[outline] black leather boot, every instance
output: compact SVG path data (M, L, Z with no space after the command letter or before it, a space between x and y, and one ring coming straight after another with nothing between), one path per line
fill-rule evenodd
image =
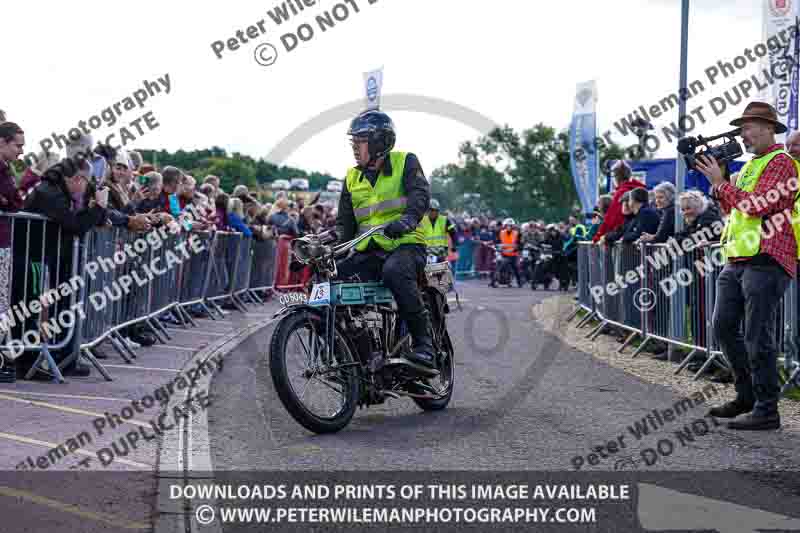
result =
M430 377L436 376L440 373L435 369L435 360L434 349L430 332L429 312L423 307L423 311L406 320L406 324L411 335L413 348L410 353L405 353L401 357L407 361L409 366L420 373Z

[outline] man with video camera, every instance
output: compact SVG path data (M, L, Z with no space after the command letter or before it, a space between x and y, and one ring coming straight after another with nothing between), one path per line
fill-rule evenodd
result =
M775 135L786 131L787 127L778 121L776 110L768 103L752 102L746 107L743 116L732 121L731 125L740 127L746 151L755 155L741 170L735 185L726 181L717 161L704 155L697 156L697 169L711 180L713 193L729 217L721 241L726 262L717 282L717 296L713 317L713 331L733 369L736 397L733 401L711 409L709 415L721 418L737 418L728 423L729 429L752 430L780 429L780 417L778 412L779 386L777 363L776 326L778 307L791 279L796 276L797 246L790 221L795 192L789 184L796 181L797 172L792 158L775 139ZM777 218L778 213L787 218L782 224Z

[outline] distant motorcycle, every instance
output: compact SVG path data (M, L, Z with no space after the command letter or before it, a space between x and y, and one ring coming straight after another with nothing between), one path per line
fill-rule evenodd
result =
M540 247L530 242L529 242L524 245L522 252L522 256L520 268L521 277L527 282L533 282L534 276L534 268L541 253Z
M532 290L536 290L537 285L542 285L544 290L548 290L552 284L553 279L558 279L559 283L559 289L563 291L568 291L570 284L570 276L566 262L566 258L562 250L554 250L550 244L542 244L542 252L534 268L533 280L531 286Z
M531 289L535 291L538 285L542 285L542 290L548 290L551 285L554 278L553 265L553 261L554 253L550 244L542 244L539 248L539 254L532 266L531 285Z
M512 286L512 280L513 270L510 262L517 260L515 256L504 256L502 253L503 245L495 245L495 284L502 285Z

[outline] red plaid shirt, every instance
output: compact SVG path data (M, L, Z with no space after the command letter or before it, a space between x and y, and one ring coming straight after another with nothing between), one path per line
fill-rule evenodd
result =
M724 181L714 186L713 191L723 210L727 215L734 206L749 216L768 217L783 211L788 215L784 224L776 224L771 237L762 232L760 244L760 253L770 255L792 278L796 277L797 247L791 223L791 213L795 194L787 184L790 179L797 176L796 168L790 155L777 155L765 168L753 192L746 192ZM783 189L789 193L788 195L781 194L777 202L773 203L763 201L768 191L773 190L780 193L779 183L783 183ZM766 153L785 148L780 143L769 147ZM751 258L729 258L731 262L748 260ZM754 201L757 197L761 201Z

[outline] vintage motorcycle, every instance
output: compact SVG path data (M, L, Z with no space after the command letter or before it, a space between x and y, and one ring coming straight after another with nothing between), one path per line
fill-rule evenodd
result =
M530 281L532 283L534 272L534 268L538 260L542 250L535 244L528 242L523 247L520 268L521 275L526 282Z
M426 260L427 264L437 264L449 261L448 260L448 252L447 247L428 247L426 250Z
M554 252L550 244L541 244L539 250L538 256L532 266L531 271L531 289L535 291L538 285L542 285L543 290L548 290L555 276L553 269Z
M281 317L271 338L269 358L273 383L283 405L298 423L315 433L328 433L340 431L350 422L357 408L381 404L388 398L410 397L422 410L442 410L450 403L454 381L454 349L446 327L446 316L449 312L447 293L453 285L452 273L447 261L426 265L420 284L420 291L431 318L437 376L432 378L421 377L397 355L411 350L411 338L404 322L400 319L392 294L382 283L357 280L337 280L336 261L351 252L359 242L384 228L378 225L351 241L334 246L328 234L311 235L292 241L292 251L296 261L312 268L313 286L308 297L293 302L274 316Z
M501 285L512 286L512 278L513 272L511 264L512 261L516 261L516 257L507 257L502 254L503 249L503 245L496 245L495 247L495 285Z

